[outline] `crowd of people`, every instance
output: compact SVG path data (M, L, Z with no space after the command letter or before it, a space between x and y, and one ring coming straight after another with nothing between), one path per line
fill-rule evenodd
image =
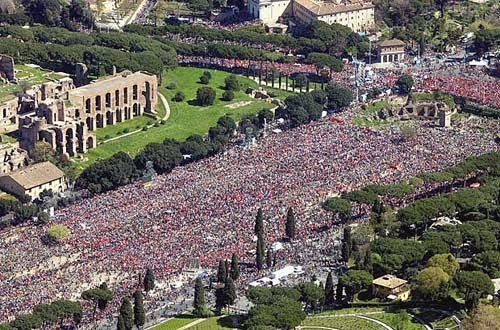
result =
M356 189L367 184L396 182L424 171L432 171L453 165L468 156L499 149L491 131L498 131L498 125L481 131L473 125L464 123L460 128L434 128L422 122L416 123L416 138L402 143L400 133L396 128L362 129L352 124L350 118L355 110L350 108L338 121L322 120L277 134L273 133L264 138L254 148L233 147L213 157L175 169L171 174L158 176L150 188L138 182L78 202L57 212L52 222L65 225L71 230L71 236L63 242L47 246L42 239L48 226L26 226L5 230L0 241L0 322L29 311L37 304L64 298L78 299L82 292L106 280L115 293L114 301L103 315L116 312L121 297L132 292L146 268L151 268L159 283L168 283L196 258L202 267L215 267L218 260L228 258L235 252L243 262L253 263L255 246L253 228L257 208L262 208L265 216L265 241L268 246L284 237L286 211L290 206L294 209L297 221L297 238L294 253L284 252L281 256L289 261L306 265L310 242L320 239L326 234L321 228L332 227L332 217L320 208L319 203L333 193ZM157 306L153 300L169 298L168 293L148 296L148 306ZM243 280L255 279L256 273L244 273Z

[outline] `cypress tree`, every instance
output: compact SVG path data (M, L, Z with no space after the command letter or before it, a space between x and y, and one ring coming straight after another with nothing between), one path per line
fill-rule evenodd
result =
M328 306L333 304L334 302L334 290L332 273L330 272L329 272L326 279L325 288L325 305L327 305Z
M205 291L203 283L201 279L197 277L195 284L195 288L193 306L195 310L199 310L205 306Z
M147 268L146 273L144 279L144 289L147 293L148 292L154 289L155 285L155 283L154 276L150 268Z
M229 275L230 277L231 271L230 264L228 260L226 259L224 263L225 267L226 280Z
M368 248L365 254L363 262L363 269L372 274L373 272L372 254L370 248Z
M231 277L233 281L239 280L238 279L240 275L239 266L239 262L237 256L233 252L231 260Z
M226 268L225 262L222 260L219 261L217 276L217 280L219 283L223 283L225 282L227 277Z
M291 240L295 238L295 218L294 213L292 208L290 207L287 212L286 227L286 236L291 239Z
M256 265L258 270L260 270L263 268L264 258L264 244L263 239L261 235L258 235L256 251Z
M117 330L125 330L125 326L123 318L120 313L119 317L118 315Z
M215 299L216 297L215 305L217 310L219 311L227 305L226 300L227 302L226 297L225 287L221 286L215 290Z
M262 236L263 234L263 213L261 208L259 208L255 219L255 224L254 231L255 235L260 236L258 235Z
M335 299L337 304L341 304L343 300L343 287L341 283L339 282L338 281L336 288L336 292Z
M112 300L112 294L108 287L106 282L103 282L98 288L106 292L109 292L111 295L110 299L98 299L97 302L98 307L100 310L104 310L106 308L109 301Z
M350 257L352 248L352 243L350 227L345 227L344 230L344 234L342 248L342 256L345 262L347 263Z
M132 330L134 325L134 315L133 311L132 306L129 299L125 297L125 298L122 299L122 303L120 309L120 317L122 317L124 330Z
M271 268L272 266L272 253L270 249L267 250L266 259L266 264L267 268Z
M145 323L145 316L146 318L145 311L143 297L143 295L140 289L137 289L134 294L134 323L138 329L142 328Z
M227 305L233 305L235 302L237 296L236 293L236 289L233 280L230 278L232 277L228 277L224 287L225 296L225 300Z

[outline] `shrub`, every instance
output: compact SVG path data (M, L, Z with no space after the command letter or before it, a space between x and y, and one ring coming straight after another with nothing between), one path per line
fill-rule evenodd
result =
M160 125L160 123L159 122L155 122L154 127L159 127Z
M152 119L151 121L150 119L147 123L148 126L152 125L153 123Z
M196 97L197 101L199 105L204 106L213 105L216 95L216 93L214 89L210 87L202 87L197 90Z
M123 133L129 133L130 131L130 129L129 128L125 128L123 131Z
M138 125L137 124L136 129L140 129L141 127L142 126Z
M108 134L107 133L104 137L104 139L108 139L112 137Z
M161 120L160 123L161 125L165 125L166 123L166 121L165 120Z
M225 89L228 90L239 91L241 87L236 75L232 74L225 78Z
M182 102L185 98L185 96L183 92L177 92L172 98L173 101L176 102Z
M172 82L170 83L166 86L167 89L172 90L176 89L177 87L175 83Z
M207 76L203 75L200 78L200 83L203 84L208 84L210 80Z
M231 90L227 90L223 93L222 98L225 101L230 101L234 99L234 92Z
M147 131L148 129L147 125L146 127L145 125L142 129L142 131Z
M70 231L66 226L58 224L59 225L54 225L50 227L47 231L47 234L50 239L54 241L58 241L62 240L70 235Z
M115 134L117 135L121 135L124 133L121 131L119 131Z

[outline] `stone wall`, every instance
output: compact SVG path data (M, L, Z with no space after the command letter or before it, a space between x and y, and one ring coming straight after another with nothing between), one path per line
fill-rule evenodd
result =
M16 80L15 73L14 60L11 56L0 54L0 81L4 80L7 82L15 81Z

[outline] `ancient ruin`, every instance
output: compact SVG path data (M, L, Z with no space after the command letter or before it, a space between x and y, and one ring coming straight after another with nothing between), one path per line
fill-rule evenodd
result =
M16 81L14 66L14 59L10 56L2 54L0 54L0 82L9 83L7 82L12 82Z

